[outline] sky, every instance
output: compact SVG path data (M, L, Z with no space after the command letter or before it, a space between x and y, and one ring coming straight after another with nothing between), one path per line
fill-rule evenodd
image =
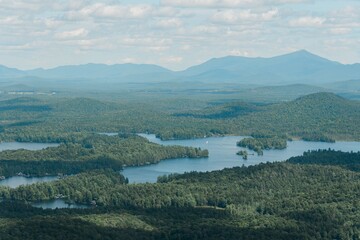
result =
M181 70L193 65L199 64L212 58L230 55L253 57L270 57L304 49L326 58L348 64L360 62L360 0L146 0L75 0L0 0L0 64L21 69L50 68L62 65L93 63L115 64L122 63L137 63L156 64L174 70Z

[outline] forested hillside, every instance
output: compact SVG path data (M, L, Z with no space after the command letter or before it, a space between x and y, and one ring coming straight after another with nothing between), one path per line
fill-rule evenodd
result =
M293 157L288 160L288 162L296 164L310 164L325 165L329 165L340 166L347 169L358 172L360 171L360 152L355 153L351 152L352 153L330 150L320 150L316 151L311 151L305 152L303 156Z
M109 101L103 101L85 98L66 99L30 98L19 98L0 102L0 107L4 110L0 112L2 132L0 138L4 141L14 140L19 141L50 142L60 142L65 138L69 138L69 134L75 135L81 132L111 132L134 133L148 132L157 134L161 139L182 139L216 135L230 134L249 135L259 133L279 136L296 137L311 141L359 140L360 103L356 101L350 101L331 93L317 93L299 98L293 101L273 104L257 104L241 102L219 103L214 105L210 103L205 107L190 111L175 111L171 110L185 104L180 101L170 101L158 107L154 104L148 103L129 103ZM191 101L186 103L186 106L190 105Z
M331 93L317 93L299 98L294 101L271 105L265 108L265 111L259 112L248 116L244 119L237 119L232 121L234 125L238 121L246 127L253 128L256 126L258 130L266 129L275 134L287 133L290 136L298 136L306 140L321 141L331 141L334 139L358 139L360 112L360 103L356 101L349 101Z
M53 198L57 194L64 194L71 200L86 203L93 200L98 202L99 208L84 210L69 210L41 211L19 204L3 202L0 214L2 220L1 239L11 239L10 236L21 238L26 236L30 239L35 239L35 233L59 239L60 233L80 239L96 239L114 236L127 238L162 239L196 239L201 238L216 239L356 239L359 235L360 206L358 202L360 195L360 173L335 166L343 159L347 165L350 160L355 162L359 153L344 153L329 151L312 152L313 158L308 153L288 163L271 163L248 167L240 167L205 173L190 173L160 178L157 184L126 184L122 178L110 170L85 173L50 183L44 183L13 189L1 188L1 195L7 199L32 200ZM326 161L329 166L305 164L310 159L322 159L338 159ZM92 236L76 231L80 225L92 232ZM292 164L292 162L302 162L303 164Z
M119 170L124 166L137 166L147 164L155 163L165 159L182 158L187 157L191 158L208 157L208 151L197 148L174 146L163 146L150 142L144 138L135 135L109 136L97 134L88 134L87 133L74 135L70 134L63 138L59 138L60 146L56 147L49 147L45 149L36 151L20 149L18 150L6 150L0 152L0 175L8 177L20 172L27 175L38 176L43 176L47 174L54 175L59 173L68 174L72 174L88 170L100 168L111 168L115 170Z

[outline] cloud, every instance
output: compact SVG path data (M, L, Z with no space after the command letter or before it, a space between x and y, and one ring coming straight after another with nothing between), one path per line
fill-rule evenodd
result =
M2 9L8 9L25 10L32 11L39 10L41 7L41 1L39 0L30 1L20 0L0 0L0 4Z
M75 30L60 32L55 34L55 37L59 39L67 39L82 38L87 36L89 32L89 31L84 28L80 28Z
M351 28L341 27L334 27L336 28L332 28L328 31L332 34L337 35L341 35L350 33L352 30Z
M183 23L180 19L176 18L169 18L167 19L162 19L158 21L155 25L158 27L163 28L177 28L183 25Z
M65 0L58 1L48 0L0 0L0 51L5 52L2 64L28 68L55 64L60 65L71 62L118 62L129 57L133 58L133 62L148 62L178 69L214 57L227 55L272 56L296 49L306 49L320 53L334 51L333 55L338 54L340 59L346 59L348 55L348 62L359 61L358 41L349 41L353 39L360 39L360 3L355 0L332 1L312 0L163 0L157 1L135 0L79 0L75 1ZM57 59L48 60L60 50L62 54ZM28 61L29 57L39 59L39 62ZM344 51L330 50L343 47ZM337 42L325 42L325 40L332 40ZM76 52L82 54L72 55Z
M179 63L183 61L183 57L177 56L171 56L161 59L165 62L174 63Z
M250 55L248 51L244 51L236 49L232 49L234 50L230 50L229 53L228 51L229 55L236 56L243 56L248 57Z
M67 14L68 19L81 19L89 17L113 18L134 19L141 19L147 17L152 13L153 7L150 5L143 4L139 5L119 5L121 4L113 5L109 5L102 3L96 3L84 7L77 11L72 11Z
M176 8L168 6L161 6L153 10L153 15L157 16L158 17L173 17L177 16L180 12L180 10Z
M169 44L172 42L171 39L167 38L168 39L163 38L159 38L141 37L125 37L127 38L123 38L123 43L130 45L140 45L145 46L161 44Z
M230 8L239 7L260 6L271 5L288 4L308 2L311 0L162 0L159 2L163 5L168 6L172 6L190 8Z
M212 16L211 18L213 22L227 24L235 24L240 23L246 21L267 21L271 20L276 17L279 13L278 9L272 9L268 11L260 13L254 13L252 10L249 9L245 10L229 10L219 11Z
M214 34L219 32L219 27L212 25L200 25L193 28L193 30L194 33L199 33Z
M0 24L13 25L17 25L22 24L25 22L17 16L7 16L7 17L0 19Z
M121 63L132 63L137 62L137 59L135 58L127 57L122 59L121 58Z
M38 49L47 45L48 44L42 41L33 41L31 42L30 42L22 44L9 44L11 45L1 46L0 44L0 48L1 50L14 51L27 51L31 50Z
M169 49L171 47L167 46L152 46L148 47L148 50L158 52L163 52Z
M331 14L333 17L340 18L359 18L360 16L360 6L354 7L356 6L347 6L341 9L338 9Z
M50 29L51 28L56 28L62 25L63 23L64 22L56 19L51 18L47 18L43 20L42 19L43 24L47 27L46 28Z
M321 27L324 23L326 20L326 18L320 17L319 17L306 16L295 19L293 19L289 21L289 25L295 27Z

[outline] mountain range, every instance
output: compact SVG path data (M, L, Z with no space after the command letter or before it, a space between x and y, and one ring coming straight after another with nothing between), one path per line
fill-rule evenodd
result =
M119 83L130 82L134 83L139 82L182 82L219 83L253 84L256 85L273 85L302 84L321 85L339 82L336 84L343 86L340 82L347 81L347 85L351 84L355 81L356 85L360 80L360 64L343 64L323 58L304 50L269 58L254 58L235 56L230 56L212 59L199 65L194 66L182 71L173 71L156 65L142 64L117 64L113 65L97 64L74 65L62 66L50 69L37 69L25 71L0 65L0 81L5 81L13 80L14 84L25 83L27 79L48 80L54 79L58 81L69 80L86 80L88 83L102 81ZM19 79L24 81L15 81Z

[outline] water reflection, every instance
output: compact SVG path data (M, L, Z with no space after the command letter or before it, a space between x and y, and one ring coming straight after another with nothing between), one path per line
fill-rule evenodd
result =
M175 145L195 147L199 147L209 150L209 158L197 159L188 159L190 158L168 160L162 161L156 164L136 167L127 167L121 173L130 180L130 183L156 182L158 176L173 173L181 173L193 171L197 171L204 172L245 165L246 166L258 164L264 162L284 161L294 156L298 156L309 150L326 149L330 148L335 150L339 150L348 152L353 151L360 151L360 142L341 142L331 143L317 142L295 141L288 142L288 149L280 150L265 150L263 156L249 155L247 160L243 160L241 156L235 154L240 150L246 150L236 146L237 141L241 140L245 136L237 136L215 137L200 139L162 141L151 134L138 134L153 142L164 145ZM250 154L255 152L247 150Z

